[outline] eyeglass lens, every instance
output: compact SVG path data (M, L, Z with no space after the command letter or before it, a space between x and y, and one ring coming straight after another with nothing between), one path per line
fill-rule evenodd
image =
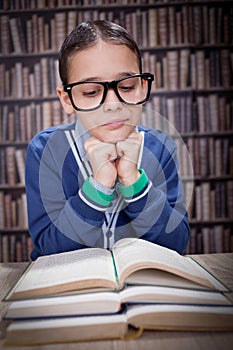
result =
M82 109L89 109L97 107L102 103L103 98L105 91L104 86L99 83L93 82L86 82L81 84L73 86L71 91L72 95L73 102L77 108ZM148 81L139 77L130 77L117 82L117 91L121 99L125 102L131 104L138 104L146 98L148 89Z

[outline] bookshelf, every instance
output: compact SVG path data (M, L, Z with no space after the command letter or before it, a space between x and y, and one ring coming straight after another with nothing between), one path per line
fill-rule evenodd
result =
M139 44L142 53L144 70L154 72L156 80L148 106L148 110L154 110L164 116L175 125L189 151L194 169L194 191L190 213L191 239L186 253L228 252L233 250L233 111L233 6L231 1L214 1L124 0L18 0L12 1L0 0L0 184L0 261L18 261L27 260L32 243L28 234L26 208L24 176L24 166L27 143L39 131L51 125L58 125L66 118L58 100L55 89L59 82L57 70L57 53L64 38L77 24L84 20L105 19L115 21L128 29ZM177 147L181 162L181 174L185 188L189 188L190 175L182 155L182 147ZM157 127L155 118L148 113L144 115L143 122L152 127Z

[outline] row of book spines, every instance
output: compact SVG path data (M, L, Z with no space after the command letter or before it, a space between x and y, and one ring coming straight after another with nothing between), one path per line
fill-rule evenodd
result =
M189 138L185 143L176 141L181 170L182 175L189 176L193 174L187 170L192 170L192 168L188 168L187 164L189 164L188 161L191 161L194 175L198 177L199 175L201 178L214 177L219 177L228 175L233 176L233 145L229 138L216 138L210 137L206 138L204 137L202 138ZM186 160L188 156L190 159Z
M22 193L16 196L15 194L9 193L0 192L0 230L3 229L11 229L13 228L18 229L22 229L27 230L28 227L27 208L26 194Z
M48 9L52 9L59 8L65 6L78 6L76 5L85 6L97 6L120 5L153 4L157 3L158 4L166 4L174 1L172 0L132 0L48 0L8 0L2 0L1 4L0 9L5 10L11 10L9 9L16 10L29 9L33 10L34 9L38 9L38 10L47 8ZM178 2L181 0L175 0Z
M6 263L9 262L17 262L30 261L30 253L31 253L33 249L33 245L31 237L28 236L28 234L14 234L10 233L12 234L0 234L0 262Z
M29 9L33 10L35 9L39 10L44 9L54 9L66 6L78 6L76 5L85 6L118 6L123 5L127 6L132 5L158 5L156 6L166 5L166 6L170 4L174 5L187 4L187 3L196 5L194 0L187 2L187 0L127 0L48 0L6 0L2 0L0 5L0 9L5 10L24 10Z
M52 101L46 101L37 104L33 103L26 105L21 106L17 105L14 106L14 111L9 111L8 105L5 105L1 108L0 106L0 142L6 142L4 141L15 142L19 141L23 142L27 142L31 140L33 136L42 130L47 128L51 126L56 126L61 124L64 122L70 123L75 121L75 114L69 117L65 113L61 106L60 101L56 100Z
M117 11L101 11L97 10L79 11L55 12L52 18L48 21L45 16L40 16L32 13L31 18L24 20L20 17L11 17L8 15L2 15L0 24L1 30L2 54L32 52L37 53L42 51L59 49L67 34L71 32L77 24L85 20L105 19L119 23L125 27L133 36L140 47L151 47L172 45L184 43L192 43L196 44L207 43L213 44L220 43L233 43L233 35L231 23L233 15L232 8L225 12L223 7L195 6L186 6L176 7L173 6L167 7L154 8L146 10L138 10L128 13L119 8Z
M223 182L217 182L214 184L210 184L210 182L203 182L202 184L194 186L194 190L191 204L192 210L190 214L190 219L195 219L200 222L207 222L212 220L221 219L225 219L232 220L233 216L233 181L227 181Z
M228 131L233 130L233 101L226 96L228 95L213 93L211 93L205 96L196 96L196 99L190 96L152 96L150 100L144 107L142 115L142 124L148 125L148 126L162 130L166 127L165 131L171 134L175 131L175 129L181 133L190 132L200 132L198 133L212 132L217 133L221 131Z
M207 226L203 226L202 228L192 227L191 230L190 239L188 245L186 249L185 254L203 254L222 253L226 253L233 252L233 233L231 227L224 227L224 225L216 225L211 227Z
M152 85L152 92L156 92L157 89L163 89L169 91L176 91L192 87L194 89L207 89L215 87L219 87L228 88L233 86L233 53L229 49L215 50L208 53L208 58L204 50L199 50L194 53L187 49L169 51L159 56L148 52L143 53L143 70L155 74L155 81ZM0 99L13 97L14 98L20 98L47 97L56 94L56 87L62 85L58 73L58 60L52 57L43 57L33 65L24 63L22 59L10 67L3 63L0 64Z
M232 9L228 8L228 10L224 11L223 7L210 6L205 5L189 6L186 5L174 7L174 6L155 8L150 9L146 15L144 11L137 11L134 15L137 19L131 18L131 13L128 20L126 14L125 25L126 27L132 34L141 47L151 47L172 45L184 43L190 43L199 44L208 43L212 44L221 43L231 43L233 39L233 34L231 24L233 14Z
M233 145L231 144L229 139L214 138L210 137L211 138L190 138L185 142L179 138L175 139L177 147L177 153L179 161L179 168L180 176L185 179L198 178L204 179L209 178L219 178L223 177L232 176L233 178Z
M10 146L3 149L3 148L0 150L1 154L0 165L1 169L1 173L0 178L1 184L7 184L13 186L16 184L20 184L25 187L25 156L26 150L22 148L18 149L12 146ZM11 195L7 195L4 199L10 201L11 199ZM5 209L8 206L4 205ZM21 198L20 201L22 200Z
M147 51L142 54L144 70L155 74L155 83L152 87L152 91L155 91L161 88L170 91L174 91L191 87L194 89L208 89L214 87L222 87L227 88L233 86L233 53L228 49L213 49L207 52L207 50L199 49L192 53L190 49L182 49L180 50L169 50L169 51L157 54L153 54Z
M58 60L51 57L52 58L43 57L39 61L35 63L31 66L23 63L23 59L19 61L9 68L4 63L0 64L0 99L12 97L17 98L30 98L41 97L56 96L56 87L61 86L61 82L58 71Z

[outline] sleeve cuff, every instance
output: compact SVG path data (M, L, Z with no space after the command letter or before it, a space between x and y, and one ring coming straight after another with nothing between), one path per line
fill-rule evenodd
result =
M112 191L110 190L111 193L105 193L96 188L90 181L90 178L87 178L82 187L82 193L84 194L86 198L98 205L102 207L108 207L114 197L114 191Z
M124 186L119 183L118 182L117 187L120 192L124 198L129 199L136 196L143 191L143 190L148 184L148 178L144 170L142 169L138 169L141 175L140 176L137 180L136 182L129 186Z

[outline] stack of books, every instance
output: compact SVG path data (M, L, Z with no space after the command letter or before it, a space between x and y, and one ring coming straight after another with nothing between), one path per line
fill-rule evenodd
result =
M159 330L228 331L233 330L233 306L227 296L229 291L226 286L197 262L190 256L182 256L174 251L140 239L126 238L116 242L111 251L99 248L85 249L40 257L35 261L30 263L20 278L6 296L4 300L10 302L4 318L10 322L6 332L6 337L5 341L7 345L25 345L105 339L124 339L142 334L143 330Z

